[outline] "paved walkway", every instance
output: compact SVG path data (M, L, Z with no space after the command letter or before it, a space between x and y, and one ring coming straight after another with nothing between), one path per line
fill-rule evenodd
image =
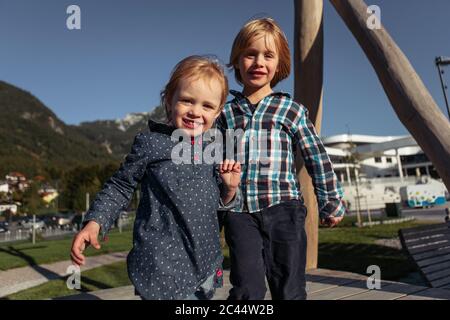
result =
M0 271L0 297L2 297L27 289L31 288L51 280L58 279L67 275L67 268L72 264L70 260L63 261L54 263L35 266L30 266L12 269L4 271ZM81 267L81 271L84 271L105 265L121 261L125 261L128 251L89 257L86 261L86 265Z
M362 275L345 272L323 269L316 269L308 272L307 277L307 284L308 300L450 300L450 290L424 287L389 281L381 281L381 290L369 290L367 287L367 277ZM133 285L116 288L97 291L59 298L65 300L140 300L134 293ZM224 287L218 290L213 300L224 300L228 295L228 291L232 285L228 282L229 276L229 271L224 271ZM264 299L270 300L270 294L268 293Z

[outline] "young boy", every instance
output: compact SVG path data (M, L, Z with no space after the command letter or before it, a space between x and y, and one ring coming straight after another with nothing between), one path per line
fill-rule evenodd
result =
M228 299L264 299L266 275L273 299L306 299L305 283L306 247L306 234L304 228L306 209L297 179L294 160L296 144L298 145L306 167L312 179L319 206L321 222L331 227L340 222L345 211L342 199L343 194L324 147L308 117L307 109L292 100L289 94L271 90L274 86L290 74L290 55L287 39L273 19L266 18L249 21L240 31L234 41L231 53L229 66L234 69L236 81L244 86L242 92L230 91L236 97L226 104L218 121L218 127L224 132L228 129L243 129L244 133L239 144L243 153L241 181L242 206L225 214L224 223L226 240L230 248L231 268L230 280L233 286Z

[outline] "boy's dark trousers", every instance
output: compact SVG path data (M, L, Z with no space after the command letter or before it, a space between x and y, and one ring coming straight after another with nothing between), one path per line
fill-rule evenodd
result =
M305 276L307 240L304 227L307 211L305 206L298 200L290 200L254 213L239 213L227 212L224 217L225 237L230 250L231 267L230 274L230 281L233 287L229 293L228 300L263 300L266 292L265 279L266 275L273 300L306 300L306 283Z

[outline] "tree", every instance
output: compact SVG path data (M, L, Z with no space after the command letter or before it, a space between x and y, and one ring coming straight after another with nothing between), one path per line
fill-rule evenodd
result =
M28 213L34 214L38 211L37 210L41 209L45 207L45 204L38 193L38 191L41 187L39 183L34 181L33 180L23 194L23 209Z

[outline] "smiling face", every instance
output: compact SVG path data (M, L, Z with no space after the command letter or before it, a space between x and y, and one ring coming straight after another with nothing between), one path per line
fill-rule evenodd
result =
M249 46L243 51L239 57L239 63L238 67L244 88L244 91L254 91L264 89L271 90L271 82L277 72L279 59L274 39L271 35L266 35L264 36L260 36L251 41Z
M205 79L204 77L196 78L184 78L179 81L178 86L171 100L171 122L176 128L185 130L191 136L196 136L208 130L213 126L214 122L219 115L221 110L221 99L223 90L221 82L215 78Z

